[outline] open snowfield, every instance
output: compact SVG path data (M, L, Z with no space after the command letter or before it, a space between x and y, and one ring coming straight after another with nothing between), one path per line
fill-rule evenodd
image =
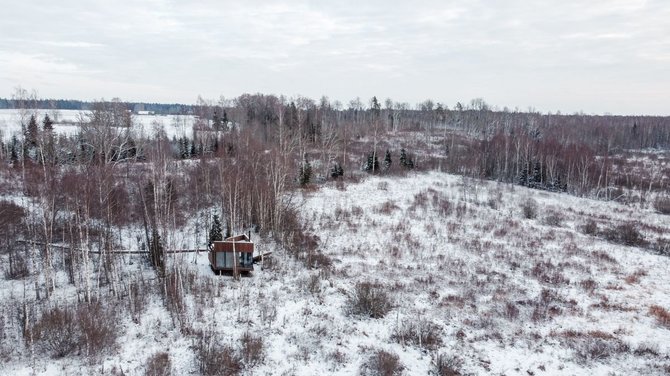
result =
M436 363L450 366L464 374L525 375L661 375L670 372L670 322L664 322L653 307L670 309L670 259L643 248L606 242L598 233L635 220L640 232L650 244L670 234L669 217L611 202L596 201L434 172L397 177L368 177L359 183L329 184L302 193L297 199L301 219L317 240L315 248L320 257L309 268L269 240L254 238L261 253L273 251L271 262L235 283L230 276L215 276L209 269L205 255L181 254L171 257L171 266L182 265L187 286L183 312L176 320L156 294L149 295L138 318L122 317L115 353L90 360L81 354L55 360L27 350L17 336L4 331L2 374L143 374L148 357L157 352L168 352L174 374L197 374L195 339L183 334L180 327L212 334L209 342L238 348L245 332L262 338L265 350L247 366L246 374L279 375L358 374L380 349L397 356L404 375L425 375L435 371ZM379 319L351 312L351 298L358 284L367 282L387 297L392 305ZM23 282L1 280L0 290L5 328L16 316L11 301L23 295ZM139 256L125 256L119 262L128 278L154 279L153 272ZM56 299L61 305L76 299L64 276L60 276ZM583 230L587 223L596 224L596 231ZM523 209L536 203L535 214Z
M55 133L69 136L77 134L79 129L78 125L82 120L86 120L89 112L85 111L71 110L32 110L0 109L0 130L3 141L9 140L14 135L21 138L21 123L27 123L31 115L35 114L39 127L46 114L56 123L53 125ZM191 137L195 117L191 115L133 115L133 131L139 134L151 135L156 127L161 127L170 139L174 137Z

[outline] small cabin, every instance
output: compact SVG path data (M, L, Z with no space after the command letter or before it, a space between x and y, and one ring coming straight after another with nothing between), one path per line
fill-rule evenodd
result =
M235 268L239 272L247 273L253 271L253 260L254 244L246 234L239 235L227 238L222 241L214 241L211 246L208 255L210 265L213 271L217 273L224 272L235 272Z

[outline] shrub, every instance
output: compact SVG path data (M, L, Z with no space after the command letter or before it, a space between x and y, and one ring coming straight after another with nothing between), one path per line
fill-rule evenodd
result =
M647 243L642 235L637 228L640 222L628 222L617 226L604 230L603 235L608 241L622 245L640 247L645 246Z
M33 339L38 348L42 349L55 358L61 358L77 350L81 342L81 333L77 325L75 312L66 308L61 308L57 307L42 314L42 315L31 329Z
M522 203L521 206L522 214L524 218L529 219L535 219L537 216L538 209L538 205L536 201L532 199L528 199Z
M537 262L531 270L531 274L535 277L541 282L554 285L561 284L565 284L570 282L561 272L559 268L558 268L550 262L541 261Z
M232 376L240 374L243 369L243 363L241 357L237 354L232 346L228 345L220 345L213 341L212 335L200 335L195 345L195 350L200 373L205 376L214 375L223 375Z
M382 318L391 310L392 306L391 301L388 295L381 286L368 282L362 282L356 284L354 291L349 297L347 303L348 309L350 314L355 315L367 316L373 318Z
M658 323L665 327L670 328L670 312L666 309L660 306L656 305L652 305L649 309L649 313L657 319Z
M255 336L247 332L240 338L241 346L242 360L245 366L252 367L263 362L264 358L264 353L265 347L264 343L263 338L259 336Z
M113 347L116 341L118 335L117 322L113 308L105 309L100 303L94 303L77 309L77 320L84 340L86 355L98 355L104 350Z
M660 254L666 256L670 256L670 239L662 238L658 238L654 244L653 244L652 248Z
M28 330L38 348L55 358L60 358L76 352L91 356L99 355L103 350L110 348L115 344L118 334L115 314L113 309L105 309L99 302L87 305L83 305L75 309L55 307L44 312L38 320ZM29 334L25 339L31 338Z
M400 375L405 367L400 363L399 358L396 354L382 350L379 350L372 355L367 362L362 365L361 370L361 375L372 376L387 376Z
M437 324L423 319L405 319L400 325L392 336L393 339L397 342L404 345L409 344L428 349L433 349L440 345L442 342L441 334L442 330Z
M544 222L546 225L556 227L561 227L563 221L563 217L560 214L556 213L552 213L545 217Z
M170 357L168 353L164 352L160 352L153 355L148 359L145 372L145 376L169 376L172 374Z
M664 214L666 215L670 215L670 197L657 197L655 201L654 202L654 207L658 213Z
M583 224L581 228L582 232L586 235L596 235L598 231L598 227L596 222L592 219L590 219L585 223Z
M620 353L624 353L630 351L629 346L616 338L603 338L595 336L589 336L574 343L573 347L578 360L583 362L604 360L605 359Z
M332 259L328 256L324 254L319 251L314 251L309 253L308 253L304 261L307 267L314 269L329 269L332 265Z
M436 375L441 376L457 376L461 375L462 360L454 355L440 354L433 359L433 370Z

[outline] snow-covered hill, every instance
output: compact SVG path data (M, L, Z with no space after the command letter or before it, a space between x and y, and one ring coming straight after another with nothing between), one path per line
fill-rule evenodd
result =
M608 202L601 202L434 172L396 176L369 177L358 183L330 184L302 193L298 200L300 218L317 241L314 246L289 252L267 239L255 239L261 252L274 251L271 261L237 283L230 277L212 275L204 255L180 254L171 257L169 269L179 266L184 299L179 310L168 311L155 286L146 288L149 294L137 319L121 316L116 349L92 362L82 354L54 360L31 352L9 334L2 341L15 349L0 366L7 374L71 374L109 373L144 374L149 357L159 352L167 352L174 374L197 374L203 346L234 351L253 350L241 337L259 338L264 348L251 359L242 359L247 374L264 375L354 374L372 371L397 360L396 370L405 375L423 375L451 369L467 374L544 375L567 374L667 374L670 370L670 323L663 321L663 309L670 310L670 258L654 252L670 232L669 217ZM375 318L354 312L355 292L368 285L380 299L373 301L377 308L387 300L391 305ZM14 322L11 301L21 297L24 283L0 280L5 334ZM141 276L149 287L154 273L136 256L125 256L121 264L133 279ZM610 234L623 231L629 224L647 242L641 247L621 245ZM63 279L56 299L63 304L74 298ZM293 256L304 252L315 255L307 265ZM379 358L380 350L390 357Z

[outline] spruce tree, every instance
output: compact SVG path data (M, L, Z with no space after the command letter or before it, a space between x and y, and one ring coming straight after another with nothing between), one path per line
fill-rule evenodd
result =
M18 152L19 142L16 136L17 135L13 135L11 139L10 150L10 161L14 163L18 161L19 157Z
M36 119L34 115L31 115L28 125L26 129L26 135L25 133L26 143L30 146L36 146L37 144L38 132L38 127Z
M222 121L218 114L218 111L215 110L213 116L213 126L214 130L219 131L221 130L222 126Z
M388 171L391 167L392 163L391 154L389 150L387 148L385 155L384 161L384 165L383 166L385 171Z
M372 173L379 170L379 165L376 154L374 153L370 153L367 158L366 162L363 167L363 170L367 172Z
M414 163L412 159L407 154L406 150L403 147L401 150L401 154L399 159L400 161L400 165L405 168L409 169L413 169L414 167Z
M310 183L312 173L311 166L305 155L305 157L304 161L302 164L300 169L299 178L299 185L303 187Z
M53 130L53 122L50 118L48 114L46 114L43 120L43 130L46 132L52 132Z
M212 245L214 241L222 241L223 239L222 230L222 226L218 215L215 214L213 217L213 220L211 228L209 234L209 241L208 245L210 246Z

